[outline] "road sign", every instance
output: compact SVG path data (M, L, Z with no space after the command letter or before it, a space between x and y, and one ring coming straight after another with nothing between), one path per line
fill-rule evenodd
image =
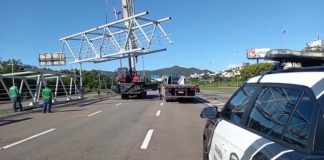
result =
M64 53L40 53L39 56L39 65L42 66L55 66L66 65L66 57Z

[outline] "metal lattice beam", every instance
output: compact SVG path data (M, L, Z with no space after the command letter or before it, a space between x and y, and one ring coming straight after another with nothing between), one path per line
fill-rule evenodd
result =
M136 56L154 53L167 50L158 46L156 42L165 41L172 44L172 42L169 37L160 24L171 19L170 17L157 20L153 20L143 17L149 13L147 12L143 12L138 14L106 24L81 32L59 39L63 45L62 47L63 53L67 47L67 51L74 57L72 63L95 62L100 62L116 60L129 57L130 56ZM128 47L130 40L133 47Z

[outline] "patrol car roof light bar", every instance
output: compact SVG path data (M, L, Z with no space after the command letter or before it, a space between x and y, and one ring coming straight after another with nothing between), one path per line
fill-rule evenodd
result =
M132 16L99 26L85 31L61 38L60 40L62 43L62 53L66 50L72 54L73 58L72 63L97 62L97 63L107 61L118 60L121 58L126 58L130 56L136 56L146 54L154 53L167 50L164 48L157 48L155 42L164 38L168 43L173 44L169 36L162 27L160 24L171 19L171 17L155 20L144 18L145 15L148 15L148 12L141 12L143 13L136 14ZM135 48L126 46L130 40L137 47ZM131 25L127 26L126 27L125 22L130 22ZM160 37L157 35L162 35Z
M324 50L323 52L305 51L298 51L287 49L273 49L266 53L265 58L269 60L273 60L277 62L272 69L272 71L279 71L284 69L286 63L290 62L291 63L296 64L300 63L301 67L308 67L323 66L324 64Z

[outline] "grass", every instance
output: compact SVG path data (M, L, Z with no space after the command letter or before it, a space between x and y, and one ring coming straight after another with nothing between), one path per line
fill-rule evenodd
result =
M213 90L223 92L233 93L234 92L245 82L243 81L217 81L213 82L203 81L205 82L200 82L199 85L201 90Z
M231 93L235 92L238 88L230 87L223 88L217 87L202 87L199 89L204 90L210 90L224 92Z
M4 115L14 113L13 109L8 109L4 110L0 110L0 115Z

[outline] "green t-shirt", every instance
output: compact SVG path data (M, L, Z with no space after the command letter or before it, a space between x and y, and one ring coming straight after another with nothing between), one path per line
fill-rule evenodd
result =
M11 99L15 99L19 96L19 92L17 87L16 86L12 86L11 88L10 86L9 93Z
M51 101L52 99L52 93L51 95L52 91L50 88L46 87L42 90L42 97L44 101Z

